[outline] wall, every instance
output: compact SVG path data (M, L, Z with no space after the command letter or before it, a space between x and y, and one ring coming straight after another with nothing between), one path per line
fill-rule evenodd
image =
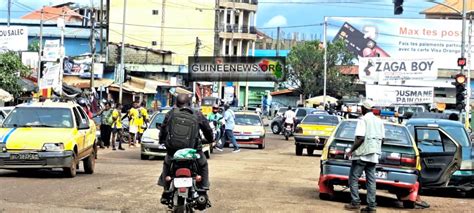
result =
M201 48L198 55L205 56L212 56L214 47L214 26L215 14L214 10L215 2L208 0L166 0L165 11L165 27L163 35L164 39L163 50L170 50L174 52L172 64L187 64L187 58L194 55L195 44L197 36L201 41ZM146 0L127 1L127 8L126 27L126 32L125 43L158 49L160 48L161 31L162 5L162 0L156 0L152 1ZM121 36L123 8L123 1L111 1L110 6L110 42L121 42ZM152 15L152 10L159 10L159 15ZM154 26L153 27L135 26L129 24L140 25ZM157 45L153 46L151 41L156 41ZM203 8L201 11L195 8Z

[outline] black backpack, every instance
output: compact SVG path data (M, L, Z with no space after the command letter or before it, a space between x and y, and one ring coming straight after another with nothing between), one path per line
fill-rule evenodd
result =
M198 121L197 116L194 111L188 108L178 108L171 111L167 128L168 135L166 140L165 145L168 150L172 150L176 151L180 149L189 148L195 148L199 132L199 125Z

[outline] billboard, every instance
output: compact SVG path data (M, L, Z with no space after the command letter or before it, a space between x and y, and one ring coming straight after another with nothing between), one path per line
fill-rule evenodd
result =
M286 68L285 57L189 57L188 60L188 80L193 81L230 81L234 82L239 81L275 81L277 82L284 81L286 77Z
M415 59L399 58L377 57L361 57L359 60L359 80L366 82L379 82L380 85L384 82L392 82L412 80L436 80L438 72L437 65L434 59Z
M404 19L382 18L344 17L330 17L328 20L328 28L327 35L329 40L342 39L350 51L361 57L384 57L407 58L433 58L439 69L460 69L457 65L457 59L461 55L462 20L424 19Z
M28 30L26 26L0 26L0 50L4 49L14 51L24 51L28 50Z
M376 104L376 106L389 106L393 105L414 104L432 104L434 101L434 87L417 87L395 86L387 86L366 84L366 97L373 100Z

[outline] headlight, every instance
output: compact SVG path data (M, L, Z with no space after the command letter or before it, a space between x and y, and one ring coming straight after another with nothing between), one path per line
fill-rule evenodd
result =
M264 133L261 131L255 131L251 134L256 135L261 135Z
M145 137L143 138L142 139L142 143L150 143L159 142L157 141L159 140L148 137Z
M45 143L42 148L43 151L64 151L64 144L62 143Z

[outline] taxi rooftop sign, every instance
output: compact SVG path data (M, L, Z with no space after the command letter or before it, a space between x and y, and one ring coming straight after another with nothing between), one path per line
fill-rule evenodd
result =
M286 65L285 57L189 57L188 60L188 80L191 81L267 81L280 82L286 80Z

